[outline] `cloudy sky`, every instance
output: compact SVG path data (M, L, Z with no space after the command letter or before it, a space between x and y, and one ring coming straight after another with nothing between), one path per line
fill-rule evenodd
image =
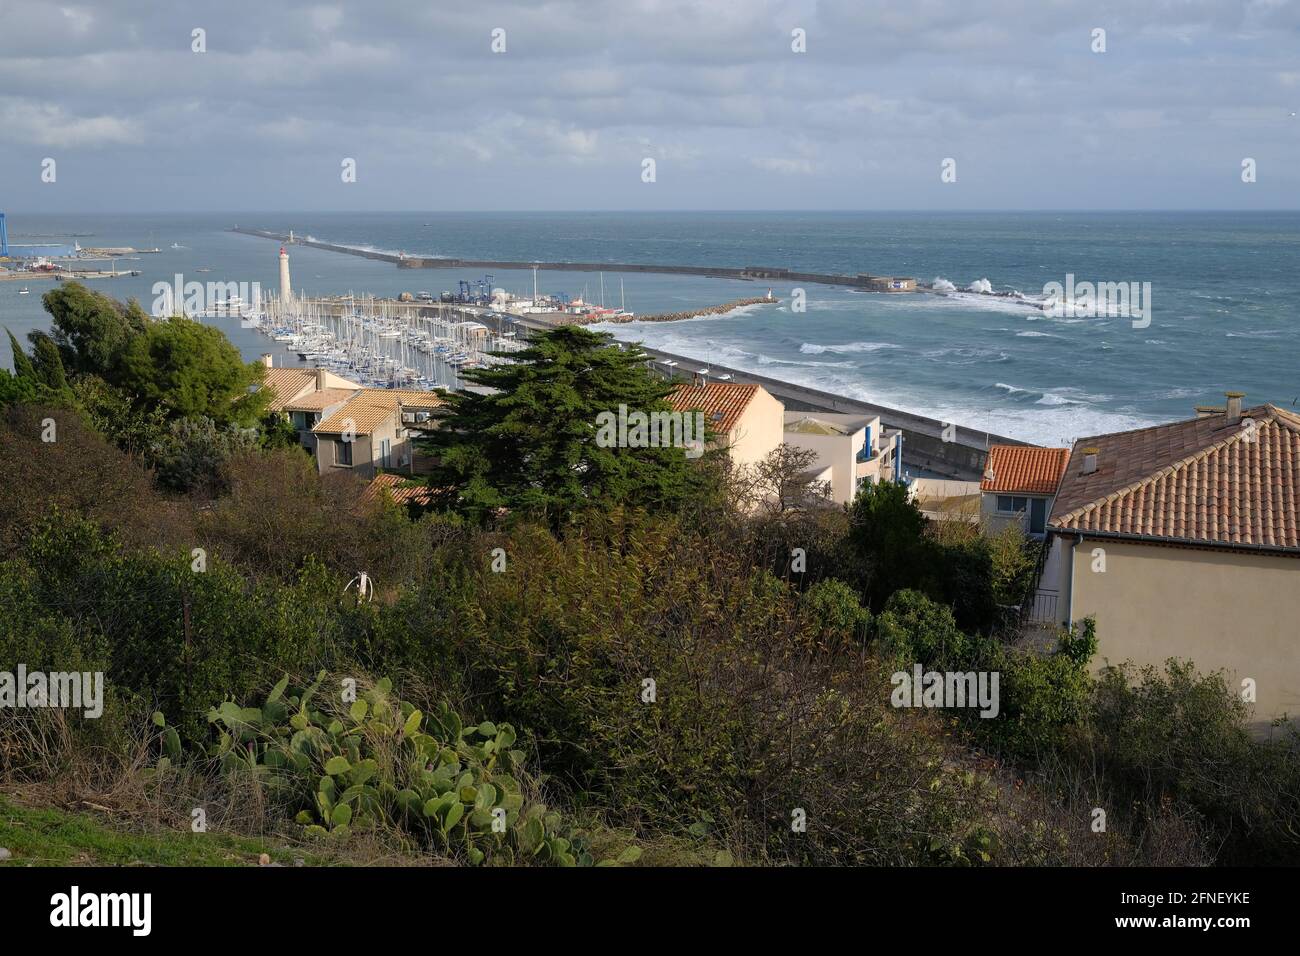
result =
M436 0L303 3L286 0L194 2L0 0L0 208L31 212L151 210L948 209L1299 208L1300 179L1300 0L576 0L520 3ZM1242 183L1242 162L1255 160L1257 182ZM356 182L342 182L343 160L356 160ZM56 182L40 181L45 159L55 159ZM956 182L941 182L941 165L956 160ZM641 181L646 158L655 160L655 182ZM205 30L206 52L193 52L195 29ZM495 30L503 30L504 53L492 50ZM1097 29L1105 30L1105 52L1094 52ZM803 31L806 52L795 52L795 31Z

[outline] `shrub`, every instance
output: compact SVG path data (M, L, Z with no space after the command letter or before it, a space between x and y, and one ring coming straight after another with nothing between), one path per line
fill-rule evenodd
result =
M511 725L485 722L469 726L444 702L427 715L408 702L392 696L392 683L385 678L364 689L349 705L337 704L332 694L317 694L326 675L323 670L309 687L291 692L287 675L271 690L261 707L244 707L229 699L208 712L219 739L203 751L227 774L250 776L297 811L295 818L309 836L345 839L355 827L392 826L470 864L532 862L569 866L594 864L582 835L565 826L560 815L526 793L531 784L524 774L525 752L514 747L517 737ZM179 734L156 712L154 722L162 731L161 771L182 758ZM631 846L615 859L601 860L605 865L636 860L640 850Z

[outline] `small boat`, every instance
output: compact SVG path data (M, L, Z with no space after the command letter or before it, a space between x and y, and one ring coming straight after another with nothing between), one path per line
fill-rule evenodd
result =
M30 290L26 287L21 288L18 293L20 295L26 295L30 294Z

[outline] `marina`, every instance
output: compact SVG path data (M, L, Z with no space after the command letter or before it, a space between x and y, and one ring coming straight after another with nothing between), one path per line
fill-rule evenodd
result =
M320 298L265 298L260 306L246 307L236 299L223 301L204 313L204 317L237 317L243 326L256 329L299 363L332 371L368 387L418 389L455 389L463 387L461 373L509 361L493 353L508 353L526 348L512 329L493 330L456 308L442 305L413 308L406 304L364 296Z

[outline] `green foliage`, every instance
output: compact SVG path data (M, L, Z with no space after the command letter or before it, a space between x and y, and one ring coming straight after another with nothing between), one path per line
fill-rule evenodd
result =
M48 337L40 333L32 333L32 339L36 346L36 356L29 357L13 334L6 329L12 351L14 367L13 374L0 368L0 407L22 404L53 406L67 406L73 402L57 351Z
M920 592L909 590L894 592L876 619L876 636L883 652L898 662L909 666L918 662L927 668L950 670L964 669L972 649L972 642L958 627L951 610L933 601Z
M137 456L152 465L155 447L161 447L170 436L166 409L158 405L138 407L130 395L96 375L84 374L77 378L72 387L75 402L86 414L93 427L129 455Z
M52 339L43 332L35 331L29 337L33 345L34 352L31 364L36 378L53 392L62 392L68 388L68 382L59 351Z
M11 331L6 328L6 332L10 343L14 368L14 374L17 378L34 381L38 379L30 359L26 354L21 345Z
M228 465L237 452L254 450L258 445L256 432L231 425L223 429L207 417L188 417L171 422L166 436L151 449L159 482L166 488L181 492L198 492L212 497L229 489Z
M1295 865L1300 862L1300 738L1292 728L1271 740L1257 739L1248 727L1249 709L1221 673L1200 674L1191 662L1170 659L1162 672L1151 666L1138 669L1126 664L1108 668L1100 675L1090 727L1074 746L1072 759L1089 764L1114 788L1116 801L1150 809L1174 800L1195 807L1224 843L1219 862L1231 865Z
M275 795L287 797L298 810L296 818L308 835L344 839L355 829L381 825L398 827L427 844L473 865L527 862L564 866L595 865L583 835L566 826L560 814L528 795L524 752L516 748L517 736L511 724L486 721L470 726L444 701L429 715L393 695L391 681L382 678L345 708L329 703L333 695L321 693L324 670L308 688L290 689L288 675L274 687L260 707L243 707L229 699L207 713L219 739L203 749L225 772L254 777ZM179 737L158 712L153 722L160 727L164 758L174 764L180 757ZM628 848L619 857L600 861L603 866L636 860L636 848Z
M142 333L151 320L134 300L126 305L75 282L65 282L43 296L43 306L52 318L53 340L61 352L64 367L71 373L93 373L111 380L123 351L133 338Z
M268 390L249 391L261 380L264 367L256 363L244 363L238 351L219 329L182 317L172 317L161 321L150 322L143 331L130 337L122 348L116 366L116 378L109 379L136 397L137 404L162 406L173 416L207 417L220 425L235 424L251 426L259 420L270 397Z
M701 473L691 468L681 447L635 448L601 447L597 442L597 423L600 413L617 413L620 405L640 411L668 410L664 398L672 387L651 377L645 368L645 356L638 348L620 349L609 338L577 327L563 327L534 338L526 350L511 354L512 364L476 370L467 375L474 383L497 390L491 394L461 393L451 396L451 410L426 444L441 462L428 479L441 504L482 522L501 509L538 516L559 527L581 510L635 506L652 512L677 511L700 492Z
M857 644L865 643L872 621L870 611L861 605L857 594L850 586L834 578L826 578L809 587L800 598L801 607L814 623L824 644L832 647L842 643Z
M873 611L882 608L891 595L900 590L915 586L925 571L926 549L924 539L926 520L910 497L906 485L890 481L863 484L850 507L850 524L846 544L849 552L863 570L864 577L860 587Z

